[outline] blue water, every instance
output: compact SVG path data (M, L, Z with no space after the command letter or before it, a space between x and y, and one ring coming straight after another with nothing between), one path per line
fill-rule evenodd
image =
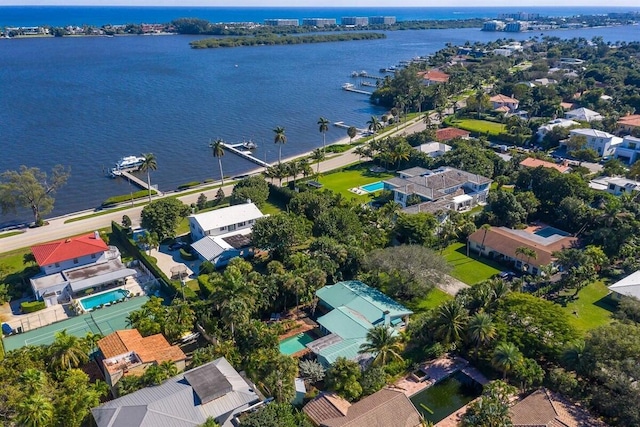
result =
M128 292L124 290L120 289L117 289L107 292L84 298L79 301L85 311L92 309L105 304L114 302L127 296Z
M207 144L216 137L235 143L249 138L258 143L257 156L269 162L276 161L278 151L273 141L273 128L284 126L288 140L282 150L283 158L309 151L322 144L322 135L318 132L317 121L320 116L363 128L372 114L382 115L384 111L368 102L368 97L340 90L343 83L356 81L349 77L352 71L365 69L371 73L415 56L433 53L447 43L486 42L500 38L504 34L482 32L477 29L403 31L387 32L387 39L323 44L200 50L189 49L188 43L197 36L154 36L0 39L0 172L26 165L48 170L57 163L71 166L71 177L68 184L56 194L56 206L51 216L96 207L107 197L137 190L121 180L105 178L103 172L122 156L151 152L158 158L158 170L152 173L152 182L165 192L184 183L218 177L218 167ZM23 13L21 24L30 24L28 16L37 16L41 9L56 9L43 17L59 18L64 10L85 11L79 16L87 23L100 12L121 14L128 21L163 21L152 14L177 10L168 8L0 8L0 20ZM544 34L569 38L602 36L605 41L640 40L639 26L549 31ZM233 176L256 169L256 165L228 153L223 159L224 175ZM229 9L227 15L247 11L246 20L255 19L257 13L276 13L271 9ZM28 211L0 217L0 224L31 219ZM328 142L345 137L347 131L331 126L326 136ZM308 9L277 9L277 16L307 15ZM355 14L364 15L374 14L371 10L332 10L337 15ZM131 19L133 11L149 13L148 19ZM517 40L529 39L530 33L508 35ZM506 9L482 9L492 16ZM413 9L395 9L408 14Z
M336 18L339 23L342 16L396 16L399 21L437 19L496 18L499 13L516 13L522 11L540 14L544 16L571 16L583 14L605 14L611 12L626 12L640 9L629 7L524 7L520 6L506 7L456 7L390 8L377 7L359 8L326 8L312 7L286 8L268 7L254 8L250 7L240 8L216 7L97 7L87 6L83 7L73 6L10 6L0 8L0 26L20 26L47 25L60 26L84 24L98 26L106 24L147 23L165 23L181 17L196 17L215 22L255 22L260 23L269 18L289 18L301 20L305 18Z
M296 353L305 349L307 344L315 340L313 337L307 333L302 333L295 336L287 338L280 342L279 347L281 353L287 355L291 355Z
M362 189L370 193L384 189L384 184L381 180L376 182L372 183L361 186Z

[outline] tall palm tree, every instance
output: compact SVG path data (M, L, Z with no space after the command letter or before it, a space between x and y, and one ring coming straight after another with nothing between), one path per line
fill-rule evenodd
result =
M16 419L21 427L47 427L52 425L54 410L53 406L50 400L41 394L32 394L21 401L16 408Z
M319 126L319 132L322 134L323 138L323 152L326 148L326 133L328 130L329 120L323 117L320 117L317 123Z
M398 335L393 334L394 330L386 325L379 325L368 330L366 337L367 341L360 346L359 353L371 353L376 355L373 361L374 364L384 366L390 359L402 361L402 357L400 356L401 348Z
M65 370L78 367L88 361L88 349L85 343L80 338L68 334L65 329L55 334L55 341L50 345L51 356L51 365L61 370Z
M222 163L222 158L225 154L224 147L224 141L221 139L216 139L214 142L209 144L209 146L212 150L213 157L218 159L220 173L221 183L224 187L224 179Z
M325 156L325 154L322 150L318 149L316 149L312 151L311 157L316 163L317 167L316 174L319 175L319 166L320 162L324 160Z
M480 228L484 231L481 246L482 247L478 248L478 255L480 258L482 251L483 250L484 250L485 241L488 230L492 229L490 228L492 227L488 224L483 224Z
M524 246L520 246L515 249L515 253L516 257L521 256L525 258L526 258L526 263L522 267L523 270L528 270L529 266L529 261L532 259L537 259L537 255L536 251L531 248Z
M522 355L520 351L513 343L504 342L497 345L494 351L492 361L493 366L503 372L503 379L506 379L508 372L512 371L522 360Z
M381 130L383 127L382 123L379 120L376 116L372 115L370 119L370 120L367 121L368 126L368 130L372 132L373 134L373 138L375 141L375 136L379 130Z
M451 344L459 342L465 329L468 317L467 310L458 302L454 300L450 301L447 301L438 308L436 322L436 335L447 344Z
M475 358L478 358L479 347L489 344L496 336L497 332L491 316L486 313L480 312L475 314L471 317L467 326L467 335L471 343L473 343L475 348Z
M145 158L139 167L139 171L146 172L147 176L147 182L149 194L149 202L151 202L151 197L152 193L150 181L150 171L156 171L158 166L156 158L153 153L143 153L141 156Z
M279 163L281 163L281 151L282 145L286 144L287 140L284 127L277 127L273 130L275 134L274 139L274 143L278 145L279 145Z

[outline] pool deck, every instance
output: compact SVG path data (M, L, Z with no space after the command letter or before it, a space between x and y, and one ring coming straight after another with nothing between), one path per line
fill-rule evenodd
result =
M286 339L314 329L318 326L311 321L303 319L300 319L295 321L298 325L298 326L284 334L279 336L278 342L280 342ZM311 352L308 348L304 349L289 355L294 358L299 358Z

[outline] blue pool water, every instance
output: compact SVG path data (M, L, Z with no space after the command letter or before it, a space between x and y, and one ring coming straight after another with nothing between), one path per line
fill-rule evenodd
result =
M310 335L306 333L302 333L295 336L287 338L280 342L279 346L281 354L290 355L296 353L305 349L307 343L314 341L314 338Z
M370 193L384 189L384 184L382 181L378 181L376 182L361 186L362 189Z
M121 289L116 289L111 291L103 293L98 294L84 298L79 301L83 309L86 311L93 309L101 305L114 302L127 296L128 295L128 291Z

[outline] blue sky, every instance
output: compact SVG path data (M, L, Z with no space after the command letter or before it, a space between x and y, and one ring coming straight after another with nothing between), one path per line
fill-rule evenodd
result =
M0 5L102 5L106 6L115 5L138 6L233 6L240 7L244 6L287 7L316 7L320 6L331 7L424 7L432 6L453 7L472 7L495 6L514 7L514 0L486 0L482 1L464 0L450 0L445 4L437 4L437 2L426 4L425 0L397 0L392 2L388 0L260 0L0 0ZM535 6L560 6L558 0L522 0L516 3L518 7ZM576 6L605 6L603 0L564 0L561 5L569 7ZM614 7L632 7L637 8L640 4L637 0L608 0L606 5Z

